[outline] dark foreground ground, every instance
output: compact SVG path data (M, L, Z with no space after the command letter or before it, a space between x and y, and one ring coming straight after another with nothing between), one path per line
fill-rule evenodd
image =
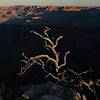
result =
M98 91L97 90L97 94L95 95L91 93L91 92L87 90L81 91L76 91L76 89L72 87L74 86L72 85L71 84L66 86L56 85L54 83L50 82L46 82L46 83L38 85L28 85L22 86L24 85L16 86L7 86L3 83L1 84L0 93L0 100L99 100L100 99L99 95L100 91ZM98 89L99 90L100 88ZM83 96L83 99L82 98Z

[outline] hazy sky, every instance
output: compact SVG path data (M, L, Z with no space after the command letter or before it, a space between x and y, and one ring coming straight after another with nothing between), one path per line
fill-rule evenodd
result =
M100 0L0 0L0 5L67 5L65 6L69 5L73 5L84 6L100 6Z

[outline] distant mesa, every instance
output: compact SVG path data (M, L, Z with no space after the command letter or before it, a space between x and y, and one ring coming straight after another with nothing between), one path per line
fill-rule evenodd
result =
M90 7L84 7L72 6L66 6L68 7L64 7L63 10L66 11L70 11L74 12L75 10L75 12L80 11L86 9L90 9Z
M85 9L86 10L91 8L92 7L87 7L73 6L67 6L63 7L59 6L11 6L9 7L0 7L0 23L3 23L9 21L9 20L17 18L17 19L26 18L28 16L33 17L30 19L34 20L38 20L43 18L42 15L47 12L50 12L48 13L59 11L59 10L65 12L80 12L80 11ZM100 9L100 7L95 8L98 9ZM29 20L25 21L28 22L29 22Z
M59 7L57 6L48 6L47 9L49 12L53 11L57 11Z

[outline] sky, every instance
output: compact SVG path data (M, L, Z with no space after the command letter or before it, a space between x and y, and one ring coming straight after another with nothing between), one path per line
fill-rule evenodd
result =
M10 6L8 5L60 5L63 6L61 5L66 6L100 6L100 0L0 0L0 6L6 5Z

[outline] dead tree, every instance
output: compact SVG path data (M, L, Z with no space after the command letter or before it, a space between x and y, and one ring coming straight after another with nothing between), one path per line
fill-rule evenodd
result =
M41 35L41 34L37 32L32 30L31 33L33 33L38 36L42 39L44 40L45 45L44 45L46 49L50 49L54 56L55 57L52 57L48 54L42 54L32 57L29 58L27 57L26 56L23 52L22 55L24 56L25 60L21 60L25 63L25 66L21 68L20 74L18 75L21 75L25 73L27 69L29 69L32 65L36 64L41 65L42 69L49 74L46 76L46 77L50 75L51 76L56 79L59 80L59 77L54 76L54 75L46 70L45 69L45 63L43 59L45 58L48 60L46 61L51 61L55 64L56 72L57 74L59 70L59 69L63 67L64 66L66 66L67 62L66 60L67 56L70 52L71 51L67 51L64 56L64 60L63 64L59 64L60 59L59 58L60 53L59 52L58 53L56 49L59 43L59 40L63 38L63 36L58 37L55 42L49 37L48 32L48 31L51 29L46 26L45 30L44 31L44 35Z
M46 25L46 27L43 33L44 33L43 35L33 30L30 32L33 33L42 39L43 39L44 43L45 43L44 46L47 49L51 49L49 50L53 53L53 57L52 57L48 54L41 54L36 56L28 57L23 53L25 52L22 52L23 57L24 55L25 60L20 60L25 63L25 66L22 67L19 74L17 75L21 75L24 74L27 70L27 69L31 68L34 64L37 64L41 66L45 73L46 71L47 75L45 77L46 79L49 75L50 76L58 81L56 82L59 83L61 81L67 82L70 83L70 82L74 82L75 80L73 79L68 82L67 80L65 75L67 72L68 71L72 73L76 76L78 77L77 80L80 83L74 86L81 88L82 88L84 84L92 93L94 93L96 96L96 92L94 87L96 86L100 86L100 79L96 80L97 81L90 80L87 82L83 79L82 75L85 74L87 74L89 72L93 72L93 70L92 69L88 70L87 70L84 72L78 73L73 70L72 70L68 68L65 69L67 70L62 70L64 71L60 73L59 70L60 69L65 66L66 66L67 62L66 60L67 56L70 52L71 51L67 51L64 56L63 61L64 59L63 64L60 64L60 53L56 50L60 40L64 37L63 36L59 36L56 40L55 38L55 41L51 39L48 33L48 31L51 29L49 28ZM45 63L45 59L44 61L45 58L47 62L50 61L52 61L53 62L55 66L54 66L56 70L54 71L58 74L56 75L55 75L47 70L46 69L45 67L47 63ZM78 78L81 78L81 80L78 80ZM82 99L85 100L87 99Z

